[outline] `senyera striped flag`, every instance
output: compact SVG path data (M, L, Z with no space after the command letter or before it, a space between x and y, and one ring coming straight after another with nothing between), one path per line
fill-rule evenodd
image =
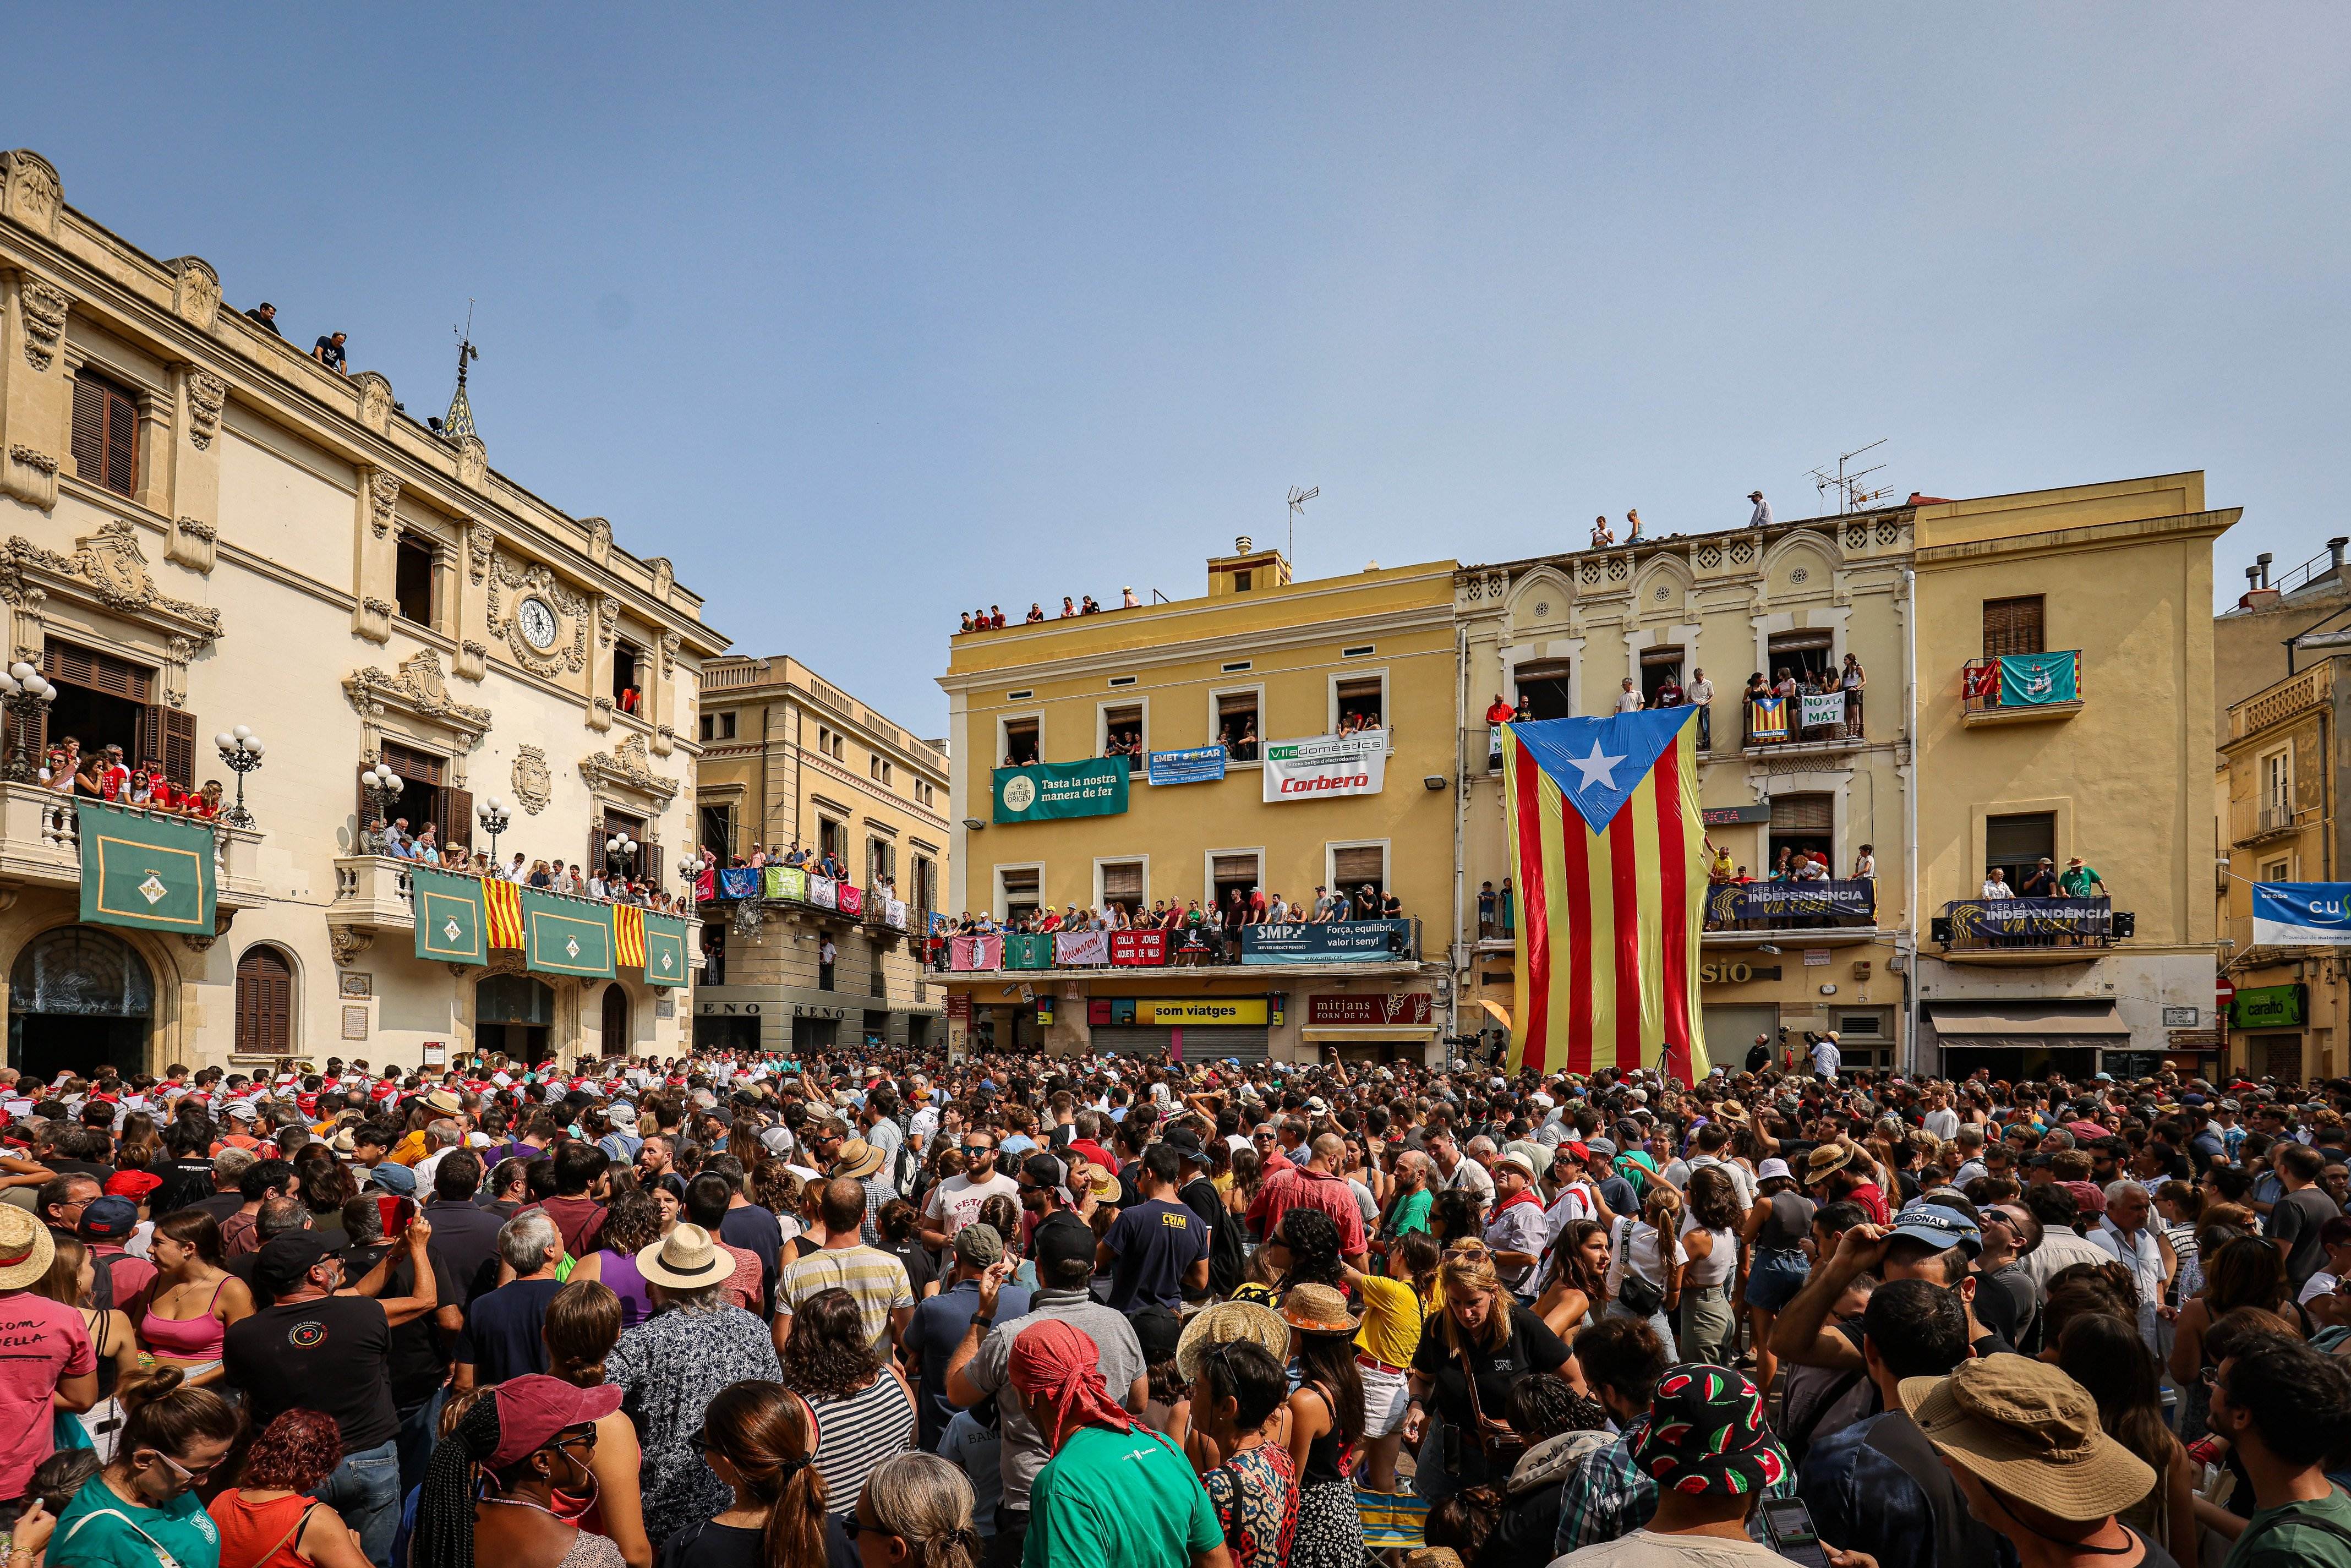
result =
M1522 909L1517 924L1510 1068L1585 1074L1600 1067L1654 1068L1687 1084L1708 1071L1698 994L1707 873L1690 707L1679 707L1598 717L1526 721L1505 725L1505 814Z

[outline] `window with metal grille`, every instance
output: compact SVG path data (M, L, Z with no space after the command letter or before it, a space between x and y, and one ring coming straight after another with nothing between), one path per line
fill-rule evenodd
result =
M1144 893L1144 867L1141 861L1105 862L1100 866L1101 903L1105 907L1113 904L1124 904L1131 912L1143 903Z
M75 379L71 453L78 477L124 496L134 495L137 487L138 404L131 391L85 369Z
M1352 892L1368 883L1377 892L1384 893L1386 852L1383 845L1333 847L1330 852L1333 887Z
M2044 653L2044 595L2031 595L1982 601L1983 656L1989 656Z

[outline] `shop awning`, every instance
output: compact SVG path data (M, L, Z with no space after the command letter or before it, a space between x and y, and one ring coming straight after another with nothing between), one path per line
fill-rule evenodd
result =
M2033 1036L2127 1037L2130 1031L2111 1002L2039 1006L2009 1002L1962 1003L1936 1001L1927 1004L1935 1030L1942 1036ZM1975 1043L1964 1039L1954 1043Z
M1301 1038L1308 1042L1326 1042L1408 1040L1426 1040L1439 1033L1439 1026L1433 1024L1424 1025L1378 1025L1308 1027L1301 1030Z

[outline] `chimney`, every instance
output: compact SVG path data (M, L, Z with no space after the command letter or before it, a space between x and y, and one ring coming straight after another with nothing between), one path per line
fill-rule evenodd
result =
M1253 547L1253 539L1249 536L1240 536L1236 538L1235 555L1246 555L1251 553Z
M2258 589L2265 589L2269 587L2269 570L2273 559L2272 552L2262 552L2256 556L2255 559L2258 580L2254 585Z
M2336 537L2327 540L2330 560L2330 570L2339 575L2344 568L2346 547L2351 545L2351 538Z

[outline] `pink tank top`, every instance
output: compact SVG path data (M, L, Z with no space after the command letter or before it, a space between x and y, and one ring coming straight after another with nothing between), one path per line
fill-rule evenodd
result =
M152 1354L192 1361L215 1360L222 1357L225 1330L211 1312L225 1279L218 1282L204 1313L193 1319L174 1319L158 1315L151 1305L140 1324L140 1336Z

